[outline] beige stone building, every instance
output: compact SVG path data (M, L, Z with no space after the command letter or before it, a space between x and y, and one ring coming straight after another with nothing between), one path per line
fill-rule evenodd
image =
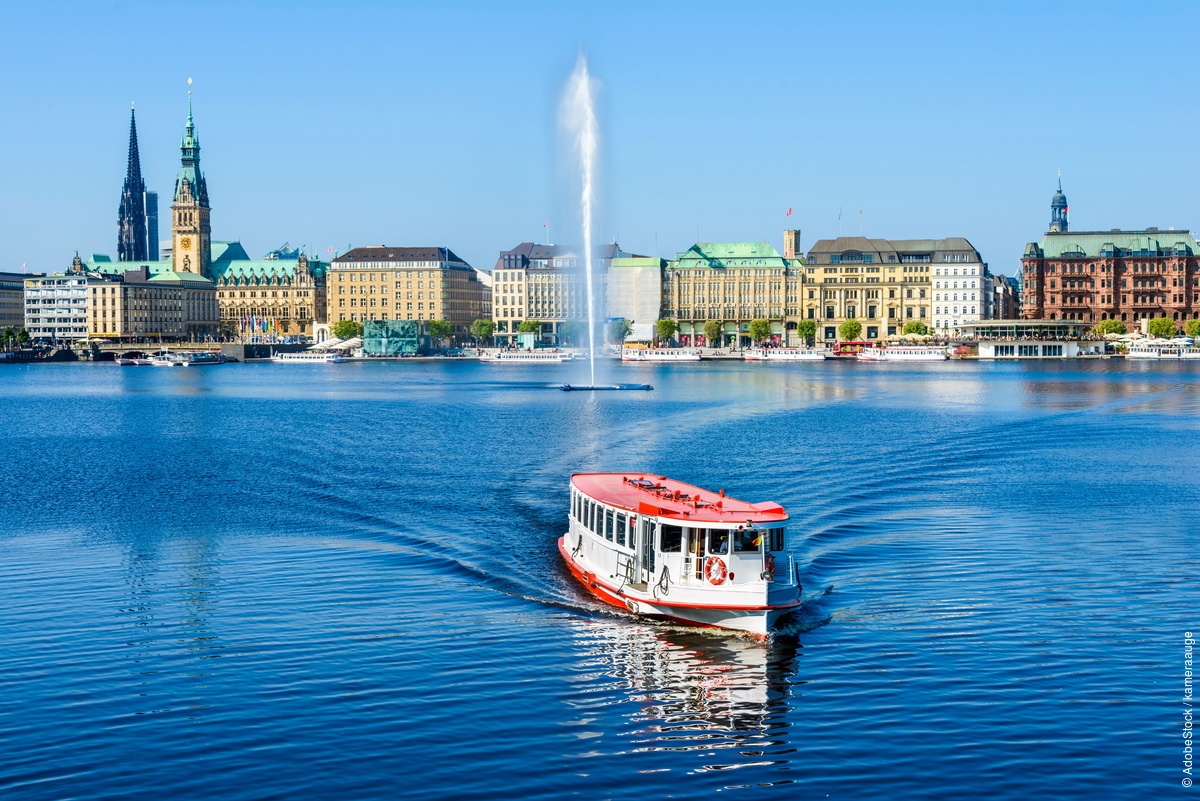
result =
M574 345L586 339L587 299L586 267L580 250L565 246L525 242L512 249L501 252L493 269L493 309L497 341L514 341L522 321L535 320L541 324L540 339L547 344L562 344L571 324L577 327ZM635 255L624 252L616 243L595 245L593 256L593 308L597 321L606 317L607 281L614 258L626 258Z
M720 323L724 344L750 345L749 322L761 318L770 322L772 340L781 345L802 345L796 333L799 321L807 319L815 322L817 343L831 346L839 340L838 327L850 318L860 321L863 339L878 339L903 332L904 324L915 320L934 328L934 269L970 265L986 270L973 246L963 238L894 241L849 237L817 241L804 259L800 258L800 230L785 230L783 256L767 242L698 243L663 266L661 318L674 318L679 324L679 339L686 344L704 344L703 325L709 320ZM976 315L982 316L982 301L975 299Z
M764 319L770 322L772 340L780 344L798 344L796 328L803 289L811 279L805 273L803 260L785 258L768 242L727 242L723 243L697 243L664 266L662 282L662 318L675 319L679 326L678 338L682 343L717 345L734 344L751 345L749 330L751 320ZM705 323L710 320L720 323L723 342L710 344L704 334Z
M106 274L86 271L77 256L70 272L26 280L26 324L34 338L61 340L83 339L87 337L120 340L153 340L180 341L216 334L219 316L218 301L211 280L196 274L167 271L151 274L147 267L118 274Z
M491 319L491 290L477 271L447 248L433 247L372 246L355 248L331 261L327 277L326 318L330 323L343 320L363 322L370 320L448 320L454 327L455 338L468 338L470 326L476 319Z
M187 340L216 334L219 317L219 302L212 281L194 273L161 272L151 275L144 269L140 271L126 271L119 280L88 280L88 330L91 337L126 339L157 338L168 340Z
M953 256L978 264L978 255L968 241L961 238L930 240L888 240L859 237L840 237L836 239L818 240L809 251L804 269L806 280L800 304L800 316L817 322L817 341L831 345L838 340L837 328L848 319L857 319L862 325L862 339L875 339L902 333L906 322L918 321L933 329L933 288L934 264L950 263Z

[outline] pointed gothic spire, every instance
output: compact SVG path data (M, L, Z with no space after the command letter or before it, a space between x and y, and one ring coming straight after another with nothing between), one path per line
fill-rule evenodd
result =
M127 162L127 173L122 192L119 211L118 232L118 261L140 261L148 259L145 208L145 186L141 174L136 125L135 111L131 108L129 143Z

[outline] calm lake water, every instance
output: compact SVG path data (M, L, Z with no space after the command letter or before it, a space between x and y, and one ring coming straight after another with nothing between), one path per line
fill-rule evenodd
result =
M577 368L446 363L241 365L171 371L84 364L0 366L4 419L0 461L8 478L0 506L0 659L0 797L41 799L494 798L548 799L753 798L806 799L1076 799L1173 797L1182 791L1183 631L1199 629L1197 570L1200 364L1054 363L608 365L609 379L653 382L653 393L562 393L549 388ZM791 514L792 549L804 566L805 605L787 635L764 644L737 636L649 624L595 603L572 582L554 548L564 528L570 472L653 471L752 501L779 501Z

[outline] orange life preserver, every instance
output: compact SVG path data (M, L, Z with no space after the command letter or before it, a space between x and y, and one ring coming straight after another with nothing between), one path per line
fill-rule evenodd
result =
M768 553L765 557L764 564L764 577L768 580L773 580L775 572L775 559L773 555Z
M728 573L726 565L721 558L714 556L710 556L705 560L704 573L705 577L712 585L720 585L724 583L727 577Z

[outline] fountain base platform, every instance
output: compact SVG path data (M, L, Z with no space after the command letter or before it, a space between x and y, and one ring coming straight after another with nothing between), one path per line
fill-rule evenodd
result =
M559 388L563 391L588 391L611 390L619 391L622 390L639 390L646 391L653 390L653 386L649 384L623 384L601 385L580 385L564 384Z

